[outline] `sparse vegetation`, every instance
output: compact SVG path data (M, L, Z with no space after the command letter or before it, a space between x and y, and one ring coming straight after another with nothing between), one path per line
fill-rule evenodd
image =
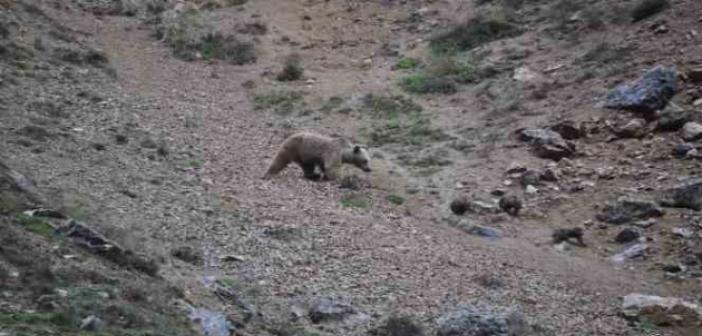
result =
M399 69L407 70L416 68L419 64L419 62L417 59L409 57L403 57L396 63L396 67Z
M343 195L339 201L341 206L349 208L355 208L364 209L369 207L369 203L368 198L364 195L360 193L355 192L353 193L348 193Z
M33 233L44 236L49 236L53 233L54 229L45 219L31 216L23 214L16 215L16 222L25 229Z
M423 111L422 107L414 102L410 99L402 96L394 96L367 94L363 99L363 110L373 117L380 120L373 123L369 135L371 144L376 145L381 145L391 143L402 143L414 145L421 145L429 142L445 140L447 137L445 133L439 129L432 127L430 119Z
M237 65L255 62L257 57L254 42L243 41L232 35L226 35L216 31L206 23L200 11L190 8L181 13L168 15L157 31L157 35L163 39L173 50L176 57L190 61L198 59L210 59L225 60Z
M421 106L415 103L412 99L399 95L378 95L370 93L363 96L363 107L365 111L370 112L370 115L375 118L390 119L396 118L403 114L410 114L420 112L423 110Z
M271 110L279 115L289 115L305 106L303 94L297 91L274 90L265 94L259 94L254 97L254 110Z
M457 92L457 85L451 80L446 78L434 76L422 73L418 73L404 78L401 83L401 87L407 92L423 94L435 93L450 94Z
M621 73L624 69L628 56L631 52L631 48L621 45L616 45L607 41L603 41L593 45L583 54L577 60L580 64L579 73L576 77L581 80L599 76L602 77L607 77Z
M331 96L320 108L320 111L325 113L329 113L340 107L343 104L344 100L342 97L335 96Z
M669 0L639 0L637 4L633 8L630 15L633 22L637 22L645 19L655 15L667 9L671 6Z
M512 23L505 11L498 8L483 13L463 24L460 24L431 38L429 46L434 53L439 55L455 53L456 52L470 50L483 44L505 38L516 36L520 34L521 30L516 24Z
M404 198L401 196L394 194L389 194L391 195L387 195L386 198L387 201L396 205L401 205L405 202L405 198Z
M301 57L297 54L291 54L286 58L282 72L277 75L276 78L279 81L295 81L301 79L303 75L304 70L301 63Z

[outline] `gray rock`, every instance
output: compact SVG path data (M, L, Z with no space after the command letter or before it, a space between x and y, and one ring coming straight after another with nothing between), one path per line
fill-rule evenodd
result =
M693 231L689 229L685 228L674 228L672 231L673 234L678 237L688 239L693 237L694 235Z
M506 313L497 313L487 309L482 309L474 306L466 305L446 313L441 316L437 319L437 336L501 336L524 335L528 332L529 327L524 316L518 312Z
M341 321L350 316L356 313L355 309L347 303L328 297L321 297L316 299L311 303L308 314L310 319L314 323L318 323L330 321Z
M538 189L535 187L531 185L527 185L525 189L525 192L528 194L532 195L538 193Z
M558 182L559 178L559 175L556 169L552 168L546 168L541 174L540 176L541 180L551 182Z
M702 67L698 67L696 68L690 69L686 74L689 80L694 83L702 83Z
M468 199L464 196L459 196L452 200L450 204L450 208L453 213L457 215L462 215L467 211L468 211L470 206L469 203Z
M666 110L659 115L659 118L656 123L655 130L662 132L672 132L680 130L688 122L693 121L694 114L688 111L678 111Z
M698 211L702 209L702 178L696 178L675 186L664 191L660 202L662 206L669 207L686 208Z
M615 203L606 206L601 213L596 216L597 219L603 222L618 225L633 222L637 220L643 220L655 217L661 217L665 214L663 210L658 207L655 203L646 201L622 198Z
M540 185L541 177L541 173L535 170L528 170L524 172L523 172L521 176L520 177L520 182L523 187L525 187L529 185L535 186Z
M500 209L494 203L477 200L473 200L468 202L468 211L478 214L495 214L500 212Z
M229 336L233 327L231 323L223 313L201 308L191 310L189 317L191 320L199 325L203 335L212 336Z
M616 135L621 138L640 138L646 135L647 131L646 126L646 121L643 119L637 118L630 121L624 125L613 130Z
M673 147L672 153L674 157L681 158L686 157L691 151L695 150L695 148L692 144L688 143L681 143L683 144L678 144Z
M640 233L636 230L630 228L626 228L624 229L618 233L614 240L618 243L623 244L632 242L636 240L640 237Z
M611 261L619 263L624 262L628 260L644 257L646 252L648 249L648 245L643 243L632 245L628 247L621 252L609 258Z
M91 315L81 320L80 328L81 330L92 331L98 331L102 330L104 326L104 322L99 318L94 315Z
M523 129L518 131L518 136L520 140L531 144L535 154L539 157L557 161L563 158L571 156L575 153L575 146L571 143L566 142L559 133L547 129L531 128L529 129Z
M575 122L571 121L563 121L549 127L549 129L558 133L565 139L570 140L574 140L583 137L585 132L580 128L576 126Z
M622 308L624 316L630 319L637 320L644 318L654 324L661 326L698 326L702 321L702 308L700 305L685 301L679 298L654 296L637 293L632 293L627 295L623 299Z
M632 82L618 86L609 92L604 101L600 106L613 109L618 109L627 110L644 113L648 117L653 117L655 111L663 109L667 105L669 101L678 91L677 72L673 69L660 66L646 72L643 76Z
M204 261L202 254L190 246L184 245L182 246L174 247L170 252L172 256L179 259L192 264L197 265L203 265Z
M681 131L681 137L686 141L692 141L699 140L702 136L702 125L698 123L694 122L686 122Z
M520 199L515 195L507 194L500 198L498 204L500 208L507 213L513 216L518 216L521 209L523 205Z
M463 219L459 221L449 221L448 223L453 226L469 234L482 237L489 238L501 238L502 234L499 230L495 229L474 224L468 219Z
M144 256L138 255L131 251L123 248L114 242L109 240L84 224L75 220L68 220L65 225L56 229L56 233L61 235L67 238L75 245L124 267L132 268L151 276L155 276L158 272L158 264L153 260Z

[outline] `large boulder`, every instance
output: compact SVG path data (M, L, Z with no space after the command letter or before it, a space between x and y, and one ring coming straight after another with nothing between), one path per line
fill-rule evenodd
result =
M698 211L702 209L702 178L696 178L675 186L664 191L660 201L661 205L668 207L686 208Z
M575 153L575 146L571 143L567 142L558 132L552 130L539 128L527 128L518 131L518 138L522 141L530 143L535 153L538 157L557 161L563 158L571 156Z
M682 326L684 327L695 326L699 327L702 322L702 308L700 305L688 302L678 298L653 296L636 293L626 295L623 299L622 309L625 317L636 320L645 319L656 325L663 326Z
M608 108L627 110L644 113L647 117L653 117L656 111L665 108L669 101L678 91L677 72L673 69L660 66L646 72L643 76L632 82L618 86L609 92L601 106Z
M604 207L603 211L595 217L600 221L616 225L628 223L638 220L643 220L655 217L660 217L665 214L663 210L658 207L655 203L641 200L630 199L624 198L620 198L615 202Z
M529 327L523 315L517 312L507 313L499 313L469 305L466 305L445 313L437 319L438 328L437 333L438 336L500 336L527 335Z

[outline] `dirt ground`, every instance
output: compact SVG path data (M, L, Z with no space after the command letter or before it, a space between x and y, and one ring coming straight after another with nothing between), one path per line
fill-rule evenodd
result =
M553 82L546 99L526 99L513 114L496 114L478 85L469 85L452 96L430 95L412 96L431 116L431 122L451 136L469 138L473 147L469 154L453 150L445 154L451 163L426 176L401 164L402 156L441 152L448 143L436 143L420 149L395 145L371 147L373 172L366 174L347 166L343 172L359 176L363 187L358 193L339 188L338 182L313 182L301 178L301 171L293 166L269 181L260 179L282 140L293 130L306 129L365 141L363 133L375 121L353 115L314 111L332 96L355 102L368 93L404 94L397 84L404 73L393 67L399 57L383 52L391 44L407 56L426 57L426 39L434 30L469 16L476 10L471 2L461 1L257 1L218 10L213 23L224 28L242 22L264 22L269 32L257 38L258 61L237 66L217 61L184 61L173 57L171 49L153 36L153 28L132 17L83 15L79 12L57 12L57 20L106 53L117 76L114 89L133 104L120 111L133 127L158 135L171 149L166 163L138 162L116 151L100 159L112 162L81 184L80 191L100 201L99 218L118 226L128 246L166 256L170 247L185 243L203 252L205 262L200 267L169 259L162 269L163 278L183 288L190 302L214 305L225 312L235 309L214 300L202 280L211 277L236 279L258 292L255 301L265 310L285 312L321 295L345 298L372 319L359 324L316 326L318 330L336 335L359 335L392 312L409 313L432 331L438 315L464 302L522 311L540 335L675 335L676 329L641 330L620 317L621 296L634 292L699 300L699 278L670 279L659 266L678 257L683 244L670 237L670 229L689 222L694 213L674 210L647 232L657 245L646 260L615 264L607 259L621 248L612 242L618 228L602 229L590 222L603 204L621 195L649 196L674 183L677 176L694 174L700 167L699 161L654 160L678 140L674 135L661 134L611 142L602 134L578 141L579 156L556 165L576 171L533 195L525 193L518 183L505 186L506 170L515 162L533 169L545 168L550 161L537 158L511 135L518 128L545 125L561 119L588 121L618 113L594 108L593 100L616 83L634 78L655 63L679 65L700 62L700 37L678 38L697 23L702 6L692 1L679 1L663 16L670 32L660 36L649 31L650 22L585 34L576 42L546 38L537 21L523 35L492 44L497 58L503 50L528 50L520 64L541 71L558 64L560 68L547 74ZM472 236L449 224L457 220L447 205L459 194L495 201L492 190L506 189L522 196L525 206L519 218L500 214L465 215L468 221L500 229L505 237L495 240ZM634 56L626 61L626 70L615 76L575 80L576 56L601 39L638 46ZM300 90L312 111L312 116L283 116L255 108L254 97L275 90ZM573 246L562 252L549 243L553 228L584 226L587 248ZM90 170L89 161L80 161L68 169L36 169L33 177L45 186L66 175L66 187L81 179L80 167ZM301 82L279 83L273 78L284 58L293 51L300 54L306 72ZM405 18L418 8L427 13L418 27L411 28ZM115 198L116 184L138 192L138 199ZM598 179L596 169L613 167L619 174L615 179ZM361 195L364 206L348 208L342 201L351 195ZM13 149L20 166L32 167L34 161ZM502 285L493 288L482 285L484 278L497 279ZM569 190L584 180L595 184L577 192ZM388 201L388 195L402 195L402 205ZM161 176L161 185L148 185L149 178ZM98 119L83 123L101 128ZM700 243L697 235L687 246Z

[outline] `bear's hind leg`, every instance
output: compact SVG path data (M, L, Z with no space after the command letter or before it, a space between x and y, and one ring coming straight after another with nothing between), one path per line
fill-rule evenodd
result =
M305 178L316 181L320 179L320 174L316 173L315 170L316 165L313 163L302 163L300 165L303 171L304 175Z

